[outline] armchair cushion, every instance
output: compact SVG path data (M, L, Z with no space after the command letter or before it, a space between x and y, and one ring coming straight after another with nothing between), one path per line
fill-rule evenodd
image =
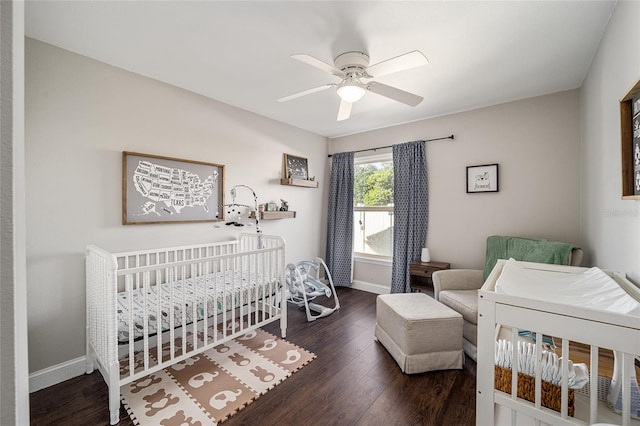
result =
M476 290L481 288L483 284L483 270L461 269L450 269L446 270L437 271L432 274L432 279L434 290L434 298L439 301L439 295L441 291L452 290Z
M477 324L478 308L478 290L449 290L440 292L439 302L451 308L455 311L461 314L464 320L473 324Z

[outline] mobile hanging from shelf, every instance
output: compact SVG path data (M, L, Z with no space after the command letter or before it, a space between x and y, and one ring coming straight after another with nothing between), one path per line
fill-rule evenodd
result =
M353 151L351 152L355 153L371 151L375 151L379 149L393 148L393 145L389 145L387 146L378 147L372 148ZM429 142L442 140L449 139L453 140L454 139L454 135L452 133L452 135L445 137L436 138L424 140L424 142ZM331 158L333 154L328 154L328 157Z

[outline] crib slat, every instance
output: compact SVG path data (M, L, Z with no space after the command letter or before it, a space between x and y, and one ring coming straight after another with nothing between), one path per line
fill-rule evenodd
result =
M170 294L169 313L169 331L170 335L169 348L169 352L168 356L169 360L173 359L175 352L175 312L175 290L173 284L175 280L175 273L176 267L172 268L169 268L169 273L168 286Z
M541 367L543 353L542 351L543 333L537 332L535 334L535 349L536 353L535 362L535 396L534 400L536 409L540 409L542 405L542 365ZM535 425L540 426L540 420L535 418Z
M149 318L148 305L147 282L148 272L144 272L142 279L142 288L141 288L143 296L142 304L143 304L142 310L143 334L143 352L144 368L145 370L149 368ZM136 274L137 280L140 274Z
M131 275L126 275L125 278L126 292L128 308L129 318L129 333L127 343L128 347L129 359L129 376L133 375L135 366L134 361L134 318L133 291L133 286L132 279ZM127 257L125 260L125 269L128 265L129 258Z
M265 261L266 252L261 252L252 256L251 265L252 263L251 274L251 279L255 282L254 286L247 290L247 293L250 294L253 303L250 305L253 310L252 314L254 315L255 323L258 323L265 320L266 316L265 307L265 299L268 295L267 291L265 278L267 265Z
M622 414L623 426L629 426L630 422L631 404L630 398L631 390L631 368L635 368L632 355L625 353L622 356Z
M162 277L160 269L156 269L155 273L156 299L156 358L160 364L162 361L162 315L161 311L162 291Z
M222 314L222 335L223 339L227 337L227 311L228 313L227 304L227 296L228 292L227 279L228 268L227 262L222 262L222 275L221 277L222 283L221 283L224 289L223 293Z
M599 364L598 366L599 358L599 350L598 346L591 345L590 348L590 423L593 424L597 422L598 410L598 376Z
M569 340L563 337L562 342L562 346L561 381L561 417L565 420L568 416L568 371L569 349Z
M190 276L190 279L193 280L193 291L192 302L193 306L192 311L192 343L194 348L198 347L197 341L198 335L197 330L199 314L198 311L199 308L198 303L198 296L197 298L199 284L196 277L201 277L201 273L196 272L200 265L199 263L197 264L192 264ZM204 299L202 303L206 304L206 299ZM186 329L186 323L185 326Z
M517 373L519 368L518 349L518 341L517 337L518 335L517 330L513 330L512 333L511 349L512 351L512 366L511 370L512 374L511 397L513 400L517 400L517 386L518 378ZM517 410L513 409L511 411L511 422L512 426L517 425Z
M238 282L238 299L241 303L238 303L238 313L237 317L241 318L240 319L240 323L238 325L240 333L244 328L244 324L242 308L244 305L245 296L244 292L243 271L250 266L246 262L247 258L244 256L240 256L240 263L238 266L239 271ZM246 320L251 322L251 317ZM250 279L250 276L246 278Z
M186 300L186 296L185 271L185 267L183 264L180 268L178 279L182 281L181 292L181 321L180 325L181 333L181 354L185 354L186 350L186 342L187 338L186 333L187 328L186 313L187 309Z

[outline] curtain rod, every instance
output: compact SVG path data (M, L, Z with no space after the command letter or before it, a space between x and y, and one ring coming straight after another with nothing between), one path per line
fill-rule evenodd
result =
M387 146L372 148L353 151L351 152L356 153L370 151L375 151L379 149L391 148L394 145L391 145ZM453 134L449 136L437 138L424 140L424 142L436 141L440 140L449 139L453 140L454 139L454 135ZM328 158L331 158L333 154L328 154Z

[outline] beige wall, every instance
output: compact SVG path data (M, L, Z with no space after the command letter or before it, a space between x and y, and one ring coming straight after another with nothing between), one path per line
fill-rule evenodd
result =
M424 139L455 135L455 139L426 143L429 195L429 224L427 242L433 260L449 262L456 268L483 268L486 236L494 234L516 235L560 240L580 245L579 226L579 172L580 168L579 101L578 90L574 90L519 101L334 139L330 141L330 153L362 149ZM500 189L498 193L466 194L466 166L499 163ZM376 280L376 276L384 277L373 283L389 286L388 275L368 273L369 265L357 264L354 270L356 281Z
M581 176L582 188L581 193L582 233L583 239L590 249L590 263L608 269L626 272L636 284L640 284L640 201L621 200L621 169L619 101L640 77L640 27L637 22L640 15L640 2L621 1L617 4L581 90L582 171Z
M263 221L263 233L283 235L287 242L287 262L324 255L325 190L327 142L325 138L211 100L194 94L27 38L26 49L26 165L29 358L31 372L82 357L85 353L84 250L89 243L114 251L187 244L233 238L240 231L223 226L216 228L213 224L121 225L122 150L226 164L225 188L227 201L231 185L245 184L255 188L261 202L287 200L299 217L295 219ZM309 158L310 173L319 179L320 189L280 186L283 153L297 154ZM238 201L253 202L247 193L240 191Z

